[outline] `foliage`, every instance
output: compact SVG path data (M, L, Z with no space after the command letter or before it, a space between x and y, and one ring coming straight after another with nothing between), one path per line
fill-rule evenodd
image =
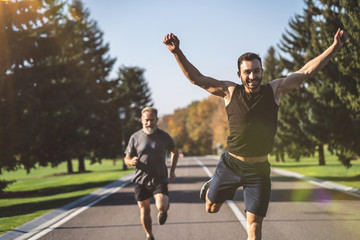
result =
M36 0L37 1L0 1L0 43L3 47L0 50L0 170L10 171L22 166L29 172L38 166L56 166L64 161L68 162L68 172L73 172L72 159L79 159L79 171L85 171L84 158L90 158L92 163L105 158L114 158L123 152L120 146L122 131L118 112L119 106L127 106L129 123L133 121L132 116L139 113L138 108L148 104L151 93L145 87L138 94L132 94L138 87L117 89L118 80L110 80L109 75L115 60L108 55L109 46L103 42L103 34L80 0L73 0L73 2ZM135 68L135 79L131 75L124 77L131 85L146 84L142 76L143 71ZM120 102L117 95L122 95ZM133 125L128 129L134 129ZM140 82L136 78L140 78Z
M165 130L172 136L180 151L189 155L199 155L214 154L218 148L223 149L226 145L226 138L228 134L228 124L223 100L219 97L211 96L201 101L192 103L185 109L179 109L174 112L174 114L164 116L159 124L159 127Z
M149 106L153 106L150 89L144 77L145 70L139 67L131 67L121 66L118 70L118 77L114 80L115 84L111 87L112 100L112 104L119 109L120 107L124 108L125 114L124 125L126 130L124 135L127 141L133 133L141 128L141 112L144 107Z
M350 25L350 19L359 19L359 4L354 1L314 1L308 0L303 15L297 15L290 23L290 28L283 37L280 47L284 55L291 55L291 60L280 58L288 72L296 71L307 61L319 55L332 44L334 34L338 27L349 26L345 30L350 34L350 38L346 45L321 72L301 86L303 93L302 101L294 103L296 109L302 110L302 118L292 124L295 130L299 125L301 131L311 143L318 146L319 153L323 152L323 145L328 144L330 150L336 153L345 166L349 166L350 159L355 159L359 152L359 123L360 119L359 110L359 74L360 69L358 64L359 48L359 39L355 39L351 36L358 34L359 30L359 24ZM322 154L319 154L319 164L326 164ZM297 146L306 149L299 141Z

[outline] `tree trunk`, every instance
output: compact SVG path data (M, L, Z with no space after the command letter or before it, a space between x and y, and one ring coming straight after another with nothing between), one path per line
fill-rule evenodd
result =
M79 167L78 172L85 172L85 160L84 155L80 155L79 157L78 155Z
M72 174L73 172L72 161L73 160L69 159L68 158L67 163L68 174Z
M325 163L324 148L322 144L321 144L319 145L318 145L319 161L319 165L322 166L326 165Z
M281 162L284 163L285 161L285 155L284 151L281 151Z

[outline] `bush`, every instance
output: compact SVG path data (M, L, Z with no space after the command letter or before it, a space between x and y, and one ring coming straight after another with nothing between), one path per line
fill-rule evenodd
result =
M9 185L14 183L15 182L17 181L15 180L8 181L6 180L0 180L0 193L3 193L4 191Z

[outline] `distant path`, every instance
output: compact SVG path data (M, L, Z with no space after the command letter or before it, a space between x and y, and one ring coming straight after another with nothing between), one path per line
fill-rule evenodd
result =
M263 229L263 240L280 240L285 239L298 240L334 240L343 239L352 240L359 239L360 233L360 198L336 191L320 187L298 179L272 173L272 195L268 215L265 219ZM218 214L206 214L204 204L199 199L199 190L204 182L208 180L208 174L214 172L218 159L213 157L188 157L180 159L177 171L177 181L169 186L171 201L171 205L168 219L165 225L161 226L156 223L157 210L152 205L153 230L157 240L168 239L172 240L181 239L195 240L246 239L246 234L243 219L244 208L242 200L242 191L238 190L233 202L224 205ZM132 185L127 185L100 201L79 212L67 221L45 230L44 235L38 235L31 239L52 240L62 239L73 240L105 240L120 239L124 240L145 239L145 234L139 221L139 211L133 196L133 189Z

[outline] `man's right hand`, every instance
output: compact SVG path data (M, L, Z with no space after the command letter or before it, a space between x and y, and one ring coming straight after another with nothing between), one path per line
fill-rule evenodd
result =
M178 38L172 33L168 33L170 34L165 35L163 39L163 42L166 46L172 53L176 53L179 49L180 42Z
M125 158L124 159L126 165L129 166L136 166L136 165L138 161L138 157L135 157L137 156L131 158L130 155L126 154Z
M131 167L132 166L136 166L136 165L138 161L138 157L133 157L130 162Z

